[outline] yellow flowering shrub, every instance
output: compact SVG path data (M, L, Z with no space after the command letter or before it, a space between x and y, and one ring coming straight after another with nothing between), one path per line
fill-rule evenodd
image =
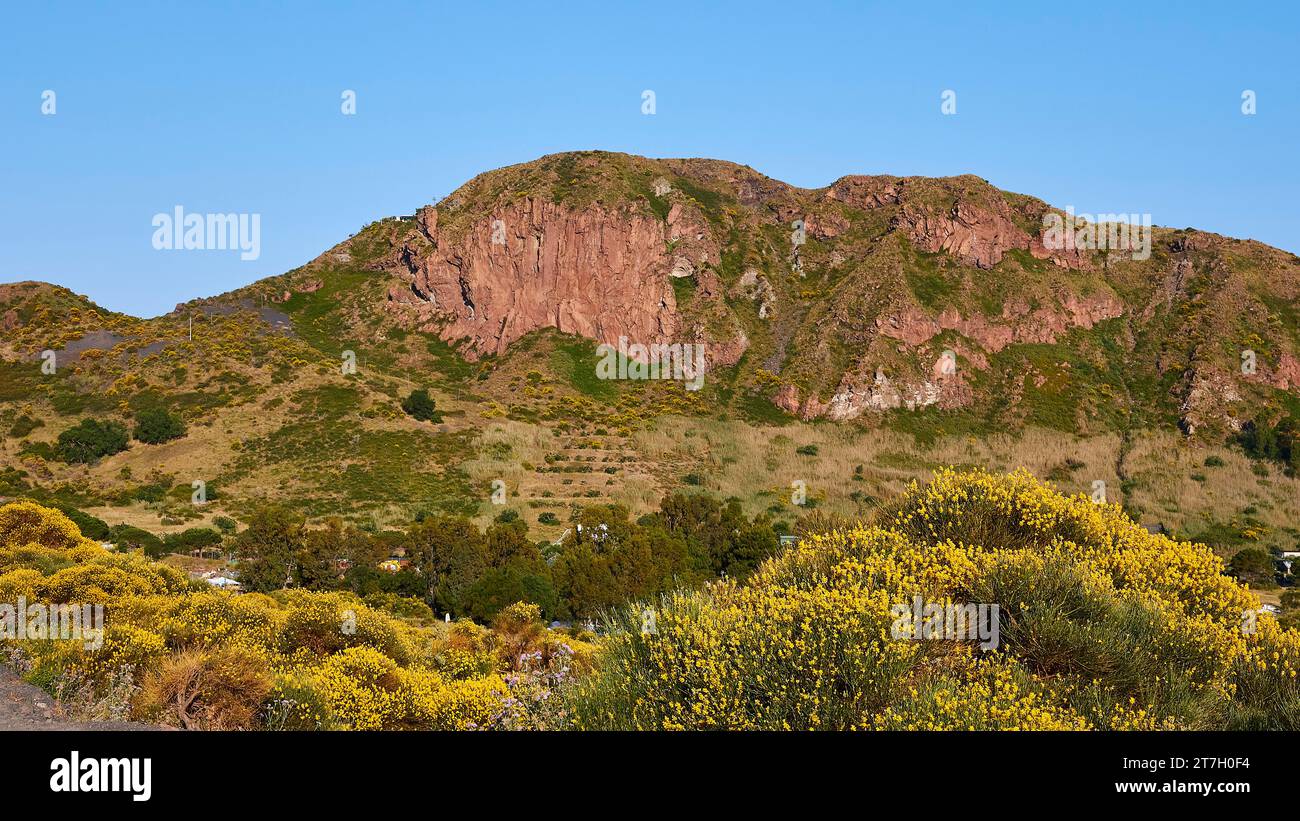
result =
M796 548L766 562L744 586L720 582L698 593L664 597L648 628L641 608L630 608L594 658L594 670L570 695L577 726L604 729L1129 729L1300 728L1300 634L1280 628L1247 588L1223 574L1223 564L1208 547L1149 533L1129 520L1119 507L1062 495L1024 470L1008 475L942 470L926 485L915 484L880 516L878 525L806 537ZM980 647L987 635L919 635L896 626L912 616L913 603L996 607L997 645Z
M29 600L36 598L38 585L46 578L39 570L27 568L19 568L0 574L0 602L7 602L16 603L20 597Z
M77 526L64 513L27 501L19 501L0 506L0 545L7 547L34 545L50 549L66 550L77 547L84 543L95 544L82 537Z
M271 594L234 594L191 583L183 573L137 554L114 554L81 537L75 526L60 512L22 501L0 507L0 527L11 541L0 540L0 601L16 604L20 595L39 608L53 603L102 604L106 623L101 647L84 642L25 636L11 643L22 659L25 678L59 695L127 699L118 707L134 718L199 729L258 727L365 729L470 729L489 726L500 711L508 688L496 672L493 636L474 624L415 626L368 607L352 594L284 590Z
M475 729L486 725L501 708L506 689L504 682L495 675L473 680L449 681L431 670L405 668L372 647L353 646L339 652L314 669L288 676L282 680L278 699L314 705L316 709L297 718L317 727L354 730L387 730L410 729L456 730Z

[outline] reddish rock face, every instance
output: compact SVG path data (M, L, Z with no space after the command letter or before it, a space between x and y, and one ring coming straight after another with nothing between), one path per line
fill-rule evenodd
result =
M439 231L436 208L423 209L418 220L432 247L404 249L403 258L410 275L409 289L392 288L388 297L397 310L413 311L418 325L448 341L468 340L462 351L471 358L503 352L509 344L535 329L549 327L616 345L620 335L636 343L679 342L680 321L669 276L681 253L668 256L664 223L647 216L611 211L599 206L576 212L551 202L527 198L473 225L463 237L453 241ZM692 245L701 241L692 221L680 216L670 227L680 235L688 231ZM694 266L700 260L683 258Z
M982 316L964 318L955 310L949 308L933 318L918 308L912 307L875 320L881 335L903 341L913 346L922 344L945 330L954 330L977 342L988 351L996 353L1012 343L1049 343L1071 328L1078 327L1088 329L1101 321L1121 316L1125 308L1121 300L1110 293L1081 298L1068 292L1060 298L1059 306L1033 309L1023 300L1010 301L1004 307L1001 317L991 320Z
M1300 387L1300 361L1289 354L1283 354L1275 371L1272 386L1285 390Z
M1002 214L978 210L960 201L948 215L937 215L905 205L897 218L898 224L917 248L929 252L944 251L963 262L982 268L993 268L1011 248L1028 248L1032 239Z
M925 207L920 207L907 199L908 180L888 177L850 176L837 181L827 192L827 198L865 209L872 209L887 206L901 206L893 221L894 228L904 232L915 247L927 252L944 251L964 263L987 269L994 267L1010 249L1026 250L1038 259L1047 259L1062 267L1075 268L1089 267L1084 255L1076 249L1051 251L1042 244L1041 232L1028 233L1016 223L1012 207L1005 200L995 200L990 204L978 204L960 198L947 213L938 213Z

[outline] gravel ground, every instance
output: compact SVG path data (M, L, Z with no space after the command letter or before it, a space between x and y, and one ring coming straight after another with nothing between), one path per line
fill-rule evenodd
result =
M10 669L0 665L0 731L33 730L156 730L162 728L151 725L126 722L74 722L65 718L61 706L48 694L38 688L23 681Z

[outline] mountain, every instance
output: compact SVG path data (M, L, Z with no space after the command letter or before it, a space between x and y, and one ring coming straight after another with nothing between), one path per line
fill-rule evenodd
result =
M1224 446L1244 429L1300 414L1300 257L1259 243L1187 229L1089 224L1033 197L1005 192L976 177L846 176L820 189L797 188L730 162L700 159L655 159L594 151L558 154L482 174L416 214L374 222L300 268L146 321L108 312L61 288L34 282L0 286L0 411L12 494L38 487L101 510L141 509L185 519L190 475L209 481L236 514L263 498L295 498L315 517L337 512L383 524L429 508L491 515L490 486L497 477L530 513L613 500L641 510L670 487L697 486L784 512L791 481L805 481L829 509L849 516L939 464L1026 465L1078 490L1103 480L1137 512L1185 525L1230 519L1261 498L1280 524L1294 507L1293 480ZM177 442L132 448L88 466L64 466L50 456L57 433L84 415L128 420L151 406L183 414L189 433ZM614 346L703 345L704 375L700 391L676 380L600 380L598 342ZM438 423L420 423L401 412L400 400L415 387L430 388L443 415ZM154 473L176 504L133 498ZM1209 454L1227 465L1218 477L1188 478ZM43 350L57 351L57 373L39 372ZM1257 494L1241 483L1271 482Z
M537 330L549 328L607 343L706 343L709 368L740 397L760 397L799 417L842 420L899 407L956 409L999 429L1035 422L1086 431L1115 428L1130 411L1178 419L1186 431L1236 429L1249 406L1284 401L1300 387L1300 258L1278 249L1189 229L1151 228L1148 259L1125 250L1047 249L1042 239L1045 214L1063 214L1037 199L1004 192L973 176L940 179L848 176L823 189L798 189L732 163L710 160L654 160L597 151L556 155L481 175L410 219L379 222L298 271L254 285L250 293L274 300L323 289L344 302L332 312L339 333L369 345L391 328L434 334L471 362L505 353L510 345ZM956 373L943 375L935 366L946 349L956 354ZM1241 374L1242 353L1255 351L1255 373ZM361 287L357 269L374 274ZM802 222L803 242L792 239Z

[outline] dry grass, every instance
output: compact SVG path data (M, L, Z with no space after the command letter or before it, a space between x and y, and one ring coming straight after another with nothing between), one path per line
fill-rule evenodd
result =
M681 486L684 475L694 473L703 479L702 489L725 496L737 496L751 514L790 500L792 482L802 481L820 509L850 517L867 517L874 506L868 497L883 501L897 494L912 480L923 480L941 466L981 467L1002 472L1023 467L1052 482L1063 492L1092 494L1094 481L1104 481L1108 500L1125 502L1146 523L1160 522L1170 529L1185 531L1211 520L1227 520L1253 506L1256 518L1273 528L1289 528L1300 520L1300 483L1272 468L1264 481L1251 471L1255 463L1237 451L1188 443L1180 434L1152 430L1137 435L1126 461L1127 495L1116 470L1121 438L1114 434L1085 438L1045 429L1030 429L1019 435L999 435L983 438L956 436L941 438L929 447L918 446L912 437L894 432L827 423L794 423L779 428L757 427L734 421L669 417L634 435L634 443L646 461L657 468L664 487ZM1205 467L1205 460L1214 455L1223 461L1223 467ZM816 446L816 455L798 454L799 447ZM863 499L850 498L857 491Z

